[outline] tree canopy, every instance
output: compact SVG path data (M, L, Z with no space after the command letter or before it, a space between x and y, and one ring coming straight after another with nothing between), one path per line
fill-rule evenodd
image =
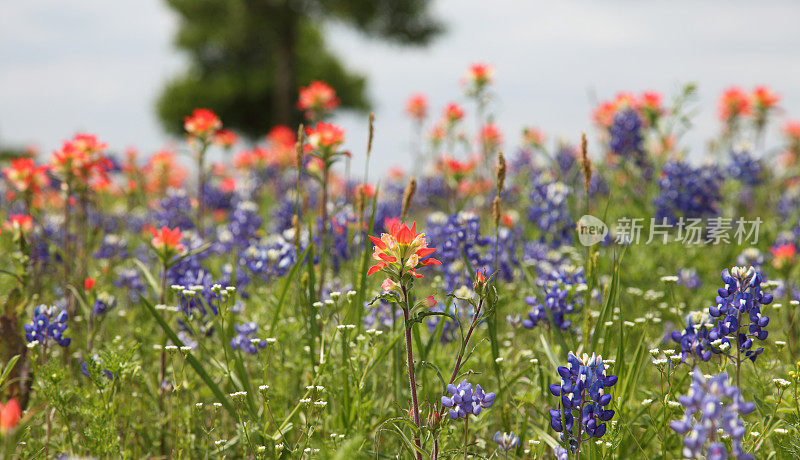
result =
M262 135L273 125L299 123L300 113L295 106L298 88L314 80L323 80L335 88L344 108L365 110L369 107L364 76L348 70L339 58L326 47L323 31L325 23L342 23L370 37L405 45L424 45L443 30L441 24L429 14L429 0L166 0L180 18L180 27L176 37L176 45L190 56L190 65L185 74L176 77L167 83L157 103L159 117L167 131L180 132L182 118L196 107L206 107L215 111L223 119L226 126L252 138Z

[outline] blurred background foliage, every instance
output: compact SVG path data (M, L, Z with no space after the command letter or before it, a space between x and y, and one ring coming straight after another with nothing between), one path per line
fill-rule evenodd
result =
M188 54L191 64L184 74L177 76L166 84L157 102L158 115L165 129L173 133L181 133L183 117L197 107L207 107L216 112L229 127L252 139L261 135L277 124L295 124L301 120L301 114L296 107L296 96L298 88L314 80L323 80L335 88L344 108L363 110L370 108L364 76L347 69L334 52L326 47L324 28L327 23L344 24L370 37L402 45L425 45L444 30L442 24L429 13L429 0L166 0L180 18L180 27L175 40L176 46Z

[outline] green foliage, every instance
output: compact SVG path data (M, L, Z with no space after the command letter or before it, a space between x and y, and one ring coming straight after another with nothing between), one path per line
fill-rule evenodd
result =
M344 107L361 110L369 108L364 77L347 69L333 51L327 49L323 35L324 25L333 22L341 22L369 36L389 40L396 43L418 45L426 43L440 31L441 26L429 17L427 10L428 0L375 1L349 0L296 2L291 0L272 1L268 0L168 0L168 4L181 17L181 26L176 38L176 45L188 54L191 62L187 73L168 82L157 103L157 111L165 129L176 134L182 132L182 119L196 107L212 108L225 121L225 125L253 138L262 135L275 125L300 122L300 115L295 106L298 88L314 80L323 80L336 89Z

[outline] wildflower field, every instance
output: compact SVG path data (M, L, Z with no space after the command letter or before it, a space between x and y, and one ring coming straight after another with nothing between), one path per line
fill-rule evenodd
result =
M369 172L374 120L361 150L344 151L345 130L330 122L339 105L335 89L318 80L300 89L297 101L306 118L304 126L276 126L256 145L245 144L210 110L199 108L185 117L185 141L175 149L144 155L102 142L102 134L76 134L50 153L2 159L0 261L0 458L553 458L557 459L796 458L800 455L800 289L797 266L800 239L800 124L769 87L727 89L718 100L719 131L704 134L708 145L689 147L683 140L697 106L692 84L672 94L623 92L599 104L591 115L597 130L556 141L534 127L510 134L496 124L492 66L471 65L451 104L431 109L422 94L408 98L408 129L415 163L378 178ZM349 166L356 156L367 159L365 172Z

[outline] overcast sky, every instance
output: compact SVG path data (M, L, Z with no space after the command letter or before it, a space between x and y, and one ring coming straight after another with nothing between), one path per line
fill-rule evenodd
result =
M459 81L469 63L483 61L495 66L497 100L493 110L510 146L516 142L522 125L543 127L551 139L562 137L576 140L582 130L591 130L589 116L595 99L611 98L617 91L654 89L672 95L684 82L698 82L702 106L695 134L686 139L695 154L702 153L704 141L716 131L715 102L720 91L733 83L749 88L757 84L768 84L782 95L786 116L800 119L800 5L795 1L627 1L437 0L434 9L447 26L448 32L427 49L405 49L368 41L340 27L330 26L330 45L350 65L367 75L377 120L373 172L379 173L394 165L408 165L409 123L401 113L406 96L419 91L428 94L436 116L448 100L463 101ZM46 154L77 131L93 131L118 151L132 144L149 153L168 142L154 115L154 102L165 79L181 71L186 60L171 47L177 19L161 0L4 0L0 6L0 143L17 145L36 144ZM366 135L366 115L343 115L336 120L346 128L355 163L361 162Z

